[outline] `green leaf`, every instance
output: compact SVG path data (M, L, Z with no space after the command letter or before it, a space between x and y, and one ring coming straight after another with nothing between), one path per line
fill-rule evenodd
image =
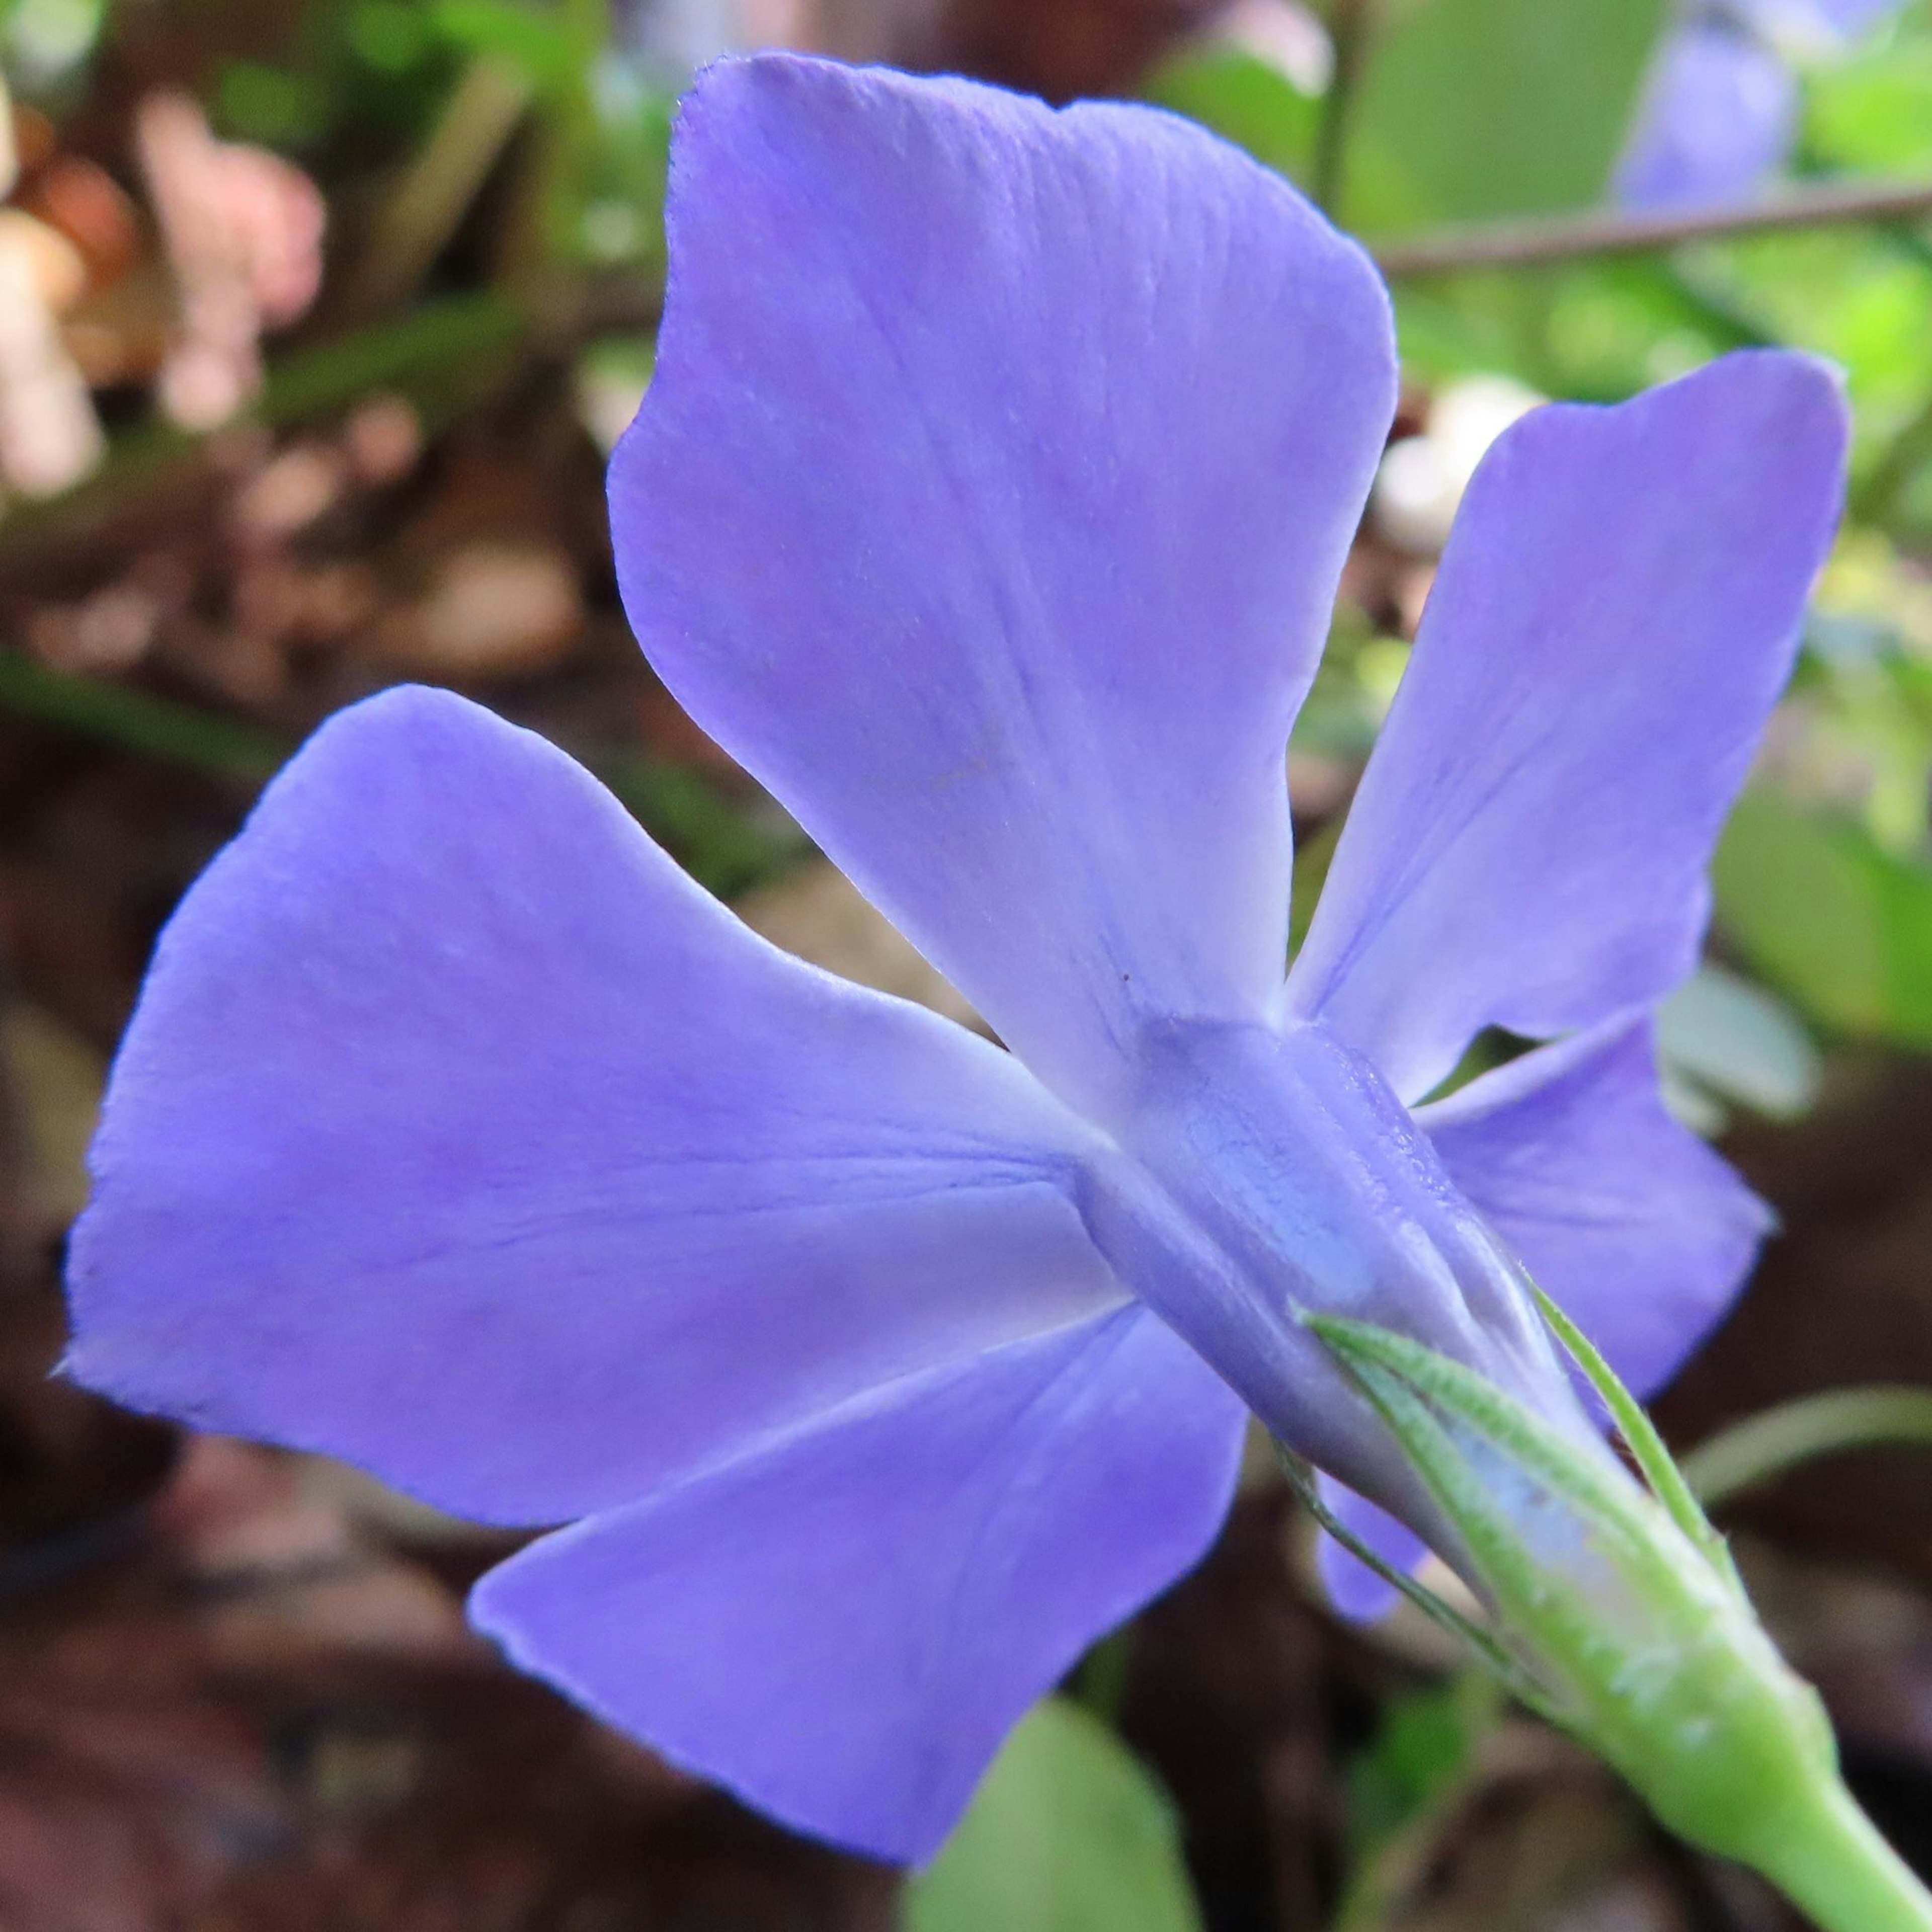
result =
M302 148L319 140L329 129L332 105L326 86L315 76L248 61L225 61L219 71L214 105L216 126L226 137L262 144L285 152Z
M1791 1119L1806 1112L1816 1098L1821 1072L1820 1055L1788 1004L1734 974L1707 962L1671 994L1658 1010L1658 1050L1671 1070L1718 1096L1775 1118Z
M404 74L418 66L430 55L436 39L434 26L415 0L355 0L344 16L343 31L348 46L360 62L384 74Z
M1621 150L1652 50L1666 15L1666 0L1392 0L1364 76L1346 160L1343 208L1347 226L1377 233L1430 221L1552 213L1587 206L1600 200Z
M1393 1837L1462 1781L1484 1735L1495 1723L1494 1696L1484 1696L1490 1684L1479 1673L1467 1673L1448 1682L1400 1694L1390 1702L1374 1739L1351 1762L1347 1774L1350 1832L1357 1857L1365 1856Z
M1819 818L1767 791L1748 794L1732 813L1714 858L1712 878L1720 928L1756 973L1792 999L1812 1018L1838 1032L1932 1049L1932 870L1885 851L1860 826Z
M1404 1902L1419 1888L1425 1870L1436 1862L1454 1809L1483 1775L1483 1748L1502 1718L1498 1688L1480 1670L1464 1671L1447 1684L1400 1694L1386 1706L1377 1735L1348 1766L1348 1865L1338 1906L1329 1922L1335 1932L1380 1932L1400 1918Z
M273 775L293 749L292 745L253 724L104 679L54 669L10 648L0 647L0 711L31 718L135 752L217 776L259 784Z
M1932 39L1918 22L1907 20L1900 38L1874 40L1846 60L1828 64L1814 76L1809 88L1805 130L1809 147L1834 167L1852 170L1918 172L1932 166Z
M1193 119L1268 166L1298 181L1306 182L1320 110L1316 99L1300 92L1280 70L1238 46L1213 45L1189 50L1162 64L1150 81L1146 97L1154 104Z
M1058 1697L1038 1705L1008 1739L959 1826L932 1867L909 1886L903 1919L908 1932L1198 1932L1200 1921L1180 1853L1175 1821L1168 1804L1145 1771L1102 1723Z
M432 17L446 38L471 56L494 56L514 68L533 88L552 94L567 92L582 85L597 48L570 13L537 9L515 0L438 0Z

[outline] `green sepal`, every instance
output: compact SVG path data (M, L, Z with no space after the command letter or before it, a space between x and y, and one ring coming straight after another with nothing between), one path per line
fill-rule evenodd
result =
M1490 1631L1415 1577L1392 1566L1331 1510L1322 1498L1312 1467L1278 1441L1275 1445L1292 1487L1318 1526L1437 1626L1466 1645L1519 1700L1555 1723L1561 1720L1535 1679Z
M1670 1826L1693 1842L1765 1869L1783 1854L1784 1834L1836 1779L1834 1749L1817 1699L1782 1663L1735 1586L1673 1517L1594 1438L1566 1433L1478 1374L1405 1336L1342 1317L1310 1316L1307 1324L1345 1366L1395 1438L1457 1538L1471 1580L1489 1601L1498 1639L1546 1689L1551 1713L1622 1772Z
M1599 1526L1642 1546L1649 1537L1634 1505L1640 1496L1611 1456L1582 1448L1480 1374L1413 1340L1372 1324L1342 1317L1311 1315L1306 1324L1356 1376L1379 1410L1384 1406L1367 1379L1370 1370L1393 1377L1422 1400L1425 1413L1441 1409L1479 1434L1542 1487L1570 1503ZM1484 1508L1486 1493L1479 1485L1468 1491L1467 1506ZM1403 1429L1385 1413L1384 1418L1415 1456ZM1418 1459L1416 1466L1426 1479L1433 1479L1430 1462Z
M1591 1652L1594 1624L1588 1604L1568 1590L1530 1553L1519 1528L1468 1460L1427 1399L1405 1376L1328 1334L1324 1321L1322 1335L1342 1358L1461 1538L1476 1574L1473 1579L1498 1612L1496 1638L1514 1666L1513 1677L1527 1677L1538 1688L1527 1702L1542 1715L1565 1729L1579 1729L1585 1714L1562 1686L1564 1675L1549 1670L1550 1659ZM1497 1446L1505 1450L1534 1441L1528 1432L1506 1431ZM1534 1606L1530 1630L1509 1610L1516 1605ZM1403 1352L1417 1346L1378 1330L1376 1340L1396 1342ZM1508 1402L1490 1385L1472 1377L1486 1395ZM1424 1348L1429 1364L1456 1368ZM1519 1424L1532 1420L1516 1405L1508 1404Z
M1528 1286L1546 1324L1603 1400L1618 1432L1656 1497L1688 1538L1706 1556L1720 1577L1742 1598L1744 1590L1726 1540L1711 1522L1694 1492L1648 1416L1589 1340L1552 1299L1532 1281Z

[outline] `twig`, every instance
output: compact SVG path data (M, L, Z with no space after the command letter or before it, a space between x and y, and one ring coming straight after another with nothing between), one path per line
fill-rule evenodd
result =
M1392 243L1376 250L1379 266L1390 279L1417 279L1468 270L1539 266L1598 256L1658 251L1702 241L1861 222L1895 222L1932 216L1932 180L1827 184L1796 188L1756 204L1672 213L1636 214L1609 211L1558 218L1452 226L1410 242Z

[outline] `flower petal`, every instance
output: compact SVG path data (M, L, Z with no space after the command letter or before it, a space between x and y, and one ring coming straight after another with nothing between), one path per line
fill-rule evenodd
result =
M610 470L614 530L626 610L651 661L699 723L783 800L828 852L1052 1086L1089 1102L1122 1080L1119 1052L1146 1012L1252 1016L1278 992L1285 948L1289 835L1282 760L1288 728L1318 656L1338 574L1391 415L1394 375L1388 299L1370 263L1282 182L1198 129L1146 108L1089 104L1064 111L977 86L772 56L714 66L686 101L674 151L669 219L672 272L657 373Z
M352 1457L447 1508L494 1520L547 1522L635 1498L656 1482L891 1378L1090 1316L1120 1300L1066 1194L1079 1129L1009 1056L936 1016L805 967L756 939L678 870L590 776L550 746L445 692L392 692L332 721L281 777L170 925L115 1070L72 1266L75 1376L138 1407Z
M1646 1400L1666 1382L1735 1299L1772 1223L1769 1212L1720 1156L1671 1116L1661 1101L1652 1025L1647 1019L1621 1023L1526 1054L1418 1113L1450 1176L1537 1281L1586 1333L1635 1394Z
M1194 1564L1214 1538L1231 1499L1245 1421L1240 1403L1155 1317L1132 1310L930 1378L646 1502L544 1538L482 1580L472 1598L472 1620L504 1642L513 1658L616 1724L801 1828L888 1859L922 1861L936 1850L1010 1726L1092 1640Z
M1649 1004L1690 969L1708 910L1707 857L1766 717L1788 674L1808 591L1832 536L1841 497L1846 417L1834 376L1822 364L1783 352L1744 352L1615 408L1552 405L1525 417L1498 440L1465 496L1405 677L1357 795L1288 995L1294 1012L1322 1018L1373 1060L1405 1100L1419 1099L1451 1070L1469 1037L1486 1024L1549 1039Z
M1903 10L1904 0L1728 0L1729 8L1738 20L1774 46L1786 50L1798 59L1814 58L1838 48Z
M1616 198L1625 208L1647 211L1718 206L1753 200L1774 178L1786 160L1797 128L1799 89L1797 76L1774 46L1732 23L1693 20L1676 28L1660 49L1615 182Z

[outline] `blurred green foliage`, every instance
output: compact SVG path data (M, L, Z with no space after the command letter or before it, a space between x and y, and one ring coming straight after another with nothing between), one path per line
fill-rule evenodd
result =
M1347 226L1372 237L1435 221L1557 212L1587 206L1599 197L1618 153L1668 0L1413 0L1389 8L1385 24L1371 34L1350 126L1339 212Z
M1713 877L1723 931L1754 968L1792 997L1822 1026L1850 1035L1886 1039L1918 1049L1932 1048L1932 874L1920 857L1904 858L1886 851L1859 825L1808 812L1766 788L1747 796L1734 813L1719 849Z
M10 84L31 95L60 89L79 76L98 39L112 0L0 0L0 59Z
M1179 1847L1177 1822L1163 1793L1104 1724L1076 1706L1056 1697L1037 1706L1012 1733L980 1787L967 1815L932 1866L910 1884L903 1920L908 1932L1198 1932L1200 1923Z

